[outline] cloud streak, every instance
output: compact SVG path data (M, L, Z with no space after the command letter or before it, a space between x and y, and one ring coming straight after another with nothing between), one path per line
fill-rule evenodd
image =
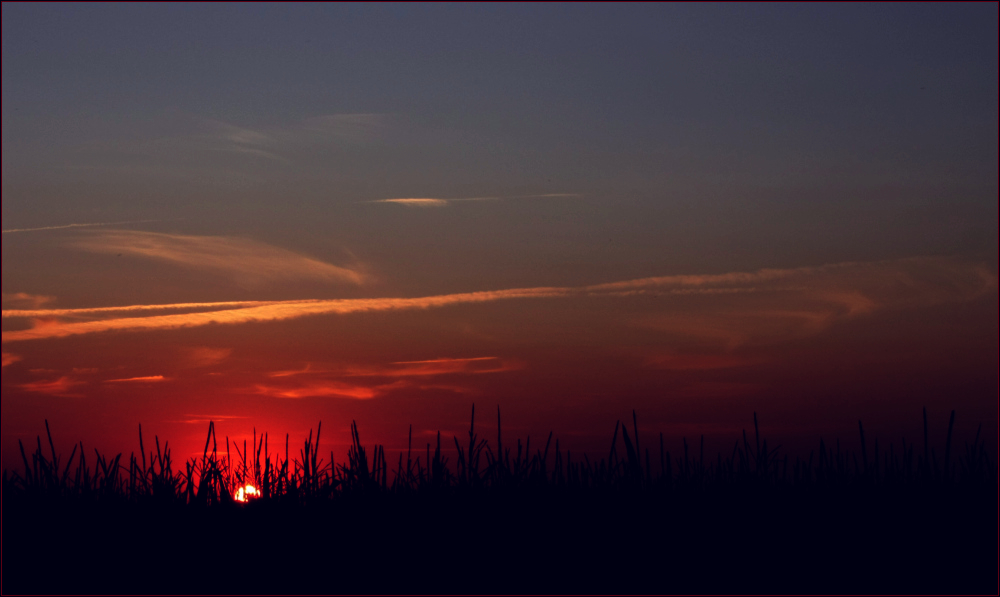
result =
M239 307L247 307L264 306L278 303L282 301L224 301L221 302L181 303L157 305L133 305L110 307L84 308L50 309L5 309L2 313L2 318L33 318L60 317L85 317L93 315L150 311L168 311L206 309L225 309Z
M282 126L251 128L213 119L200 120L195 123L197 131L187 135L159 139L151 146L173 152L190 154L192 150L240 157L259 158L276 164L291 164L301 157L303 151L311 148L346 144L351 145L364 144L384 137L391 128L392 115L369 113L321 115ZM256 165L264 163L258 159L249 163Z
M433 376L455 374L477 374L501 372L513 370L520 368L516 364L506 362L496 357L475 357L471 358L446 358L417 361L392 362L389 367L365 368L352 368L347 371L345 375L354 376L413 377Z
M16 293L2 293L2 304L4 309L13 308L29 307L33 309L37 309L45 305L54 301L54 297L42 295L34 295L22 292Z
M194 424L201 424L216 421L236 420L250 418L246 416L224 415L220 415L184 414L185 419L166 421L165 422ZM198 452L199 456L202 452Z
M358 313L362 312L427 309L457 304L489 302L517 298L537 298L567 295L559 289L530 288L500 291L469 293L411 298L393 298L281 301L260 306L168 315L157 315L145 317L131 317L78 322L60 323L50 319L34 319L37 326L31 329L3 332L3 342L47 338L53 338L115 330L126 330L130 331L185 328L216 324L230 324L287 320L313 315Z
M767 269L750 273L652 278L593 286L591 290L602 290L621 295L673 293L722 294L738 290L745 296L739 300L719 300L680 312L654 313L634 317L630 322L636 326L657 330L676 337L730 350L747 345L763 346L804 338L821 333L837 323L884 310L928 306L969 301L996 291L998 278L985 266L941 258L911 258L890 261L859 263L843 263L781 270Z
M571 193L549 193L547 194L519 195L511 196L492 196L457 198L393 198L374 200L363 202L366 203L382 203L402 205L406 207L427 208L436 208L445 207L452 203L459 202L490 201L496 201L512 199L541 198L558 198L579 197L582 195Z
M449 205L449 200L437 198L394 198L390 199L386 199L370 201L370 203L386 203L397 204L409 207L419 207L423 208L432 207L443 207Z
M21 384L18 386L23 389L30 392L67 397L79 397L79 394L73 394L69 392L70 389L83 383L66 376L53 380L43 380Z
M355 366L315 369L308 362L302 369L281 370L268 373L269 378L280 378L329 374L348 377L389 377L393 378L431 376L454 374L476 374L500 372L521 369L521 364L490 356L487 357L457 358L444 358L427 360L394 362L387 365L371 366Z
M376 390L365 386L329 381L318 381L313 383L292 387L282 387L264 384L257 384L254 388L255 393L268 396L280 398L295 399L315 397L333 397L363 400L371 399L377 396Z
M151 383L166 381L168 379L161 375L155 375L153 376L143 376L117 379L105 380L105 383L119 383L128 382Z
M213 310L150 316L99 318L88 321L64 321L66 317L94 316L92 312L34 310L36 328L2 332L3 343L64 337L110 331L144 331L287 320L311 316L386 311L413 311L458 305L534 299L596 298L612 299L625 296L677 296L698 295L718 299L634 319L634 324L675 334L711 339L731 347L768 334L789 337L818 333L838 321L865 315L881 309L970 301L997 290L997 277L985 266L941 258L915 258L871 263L844 263L816 267L705 275L664 276L577 287L536 287L406 298L385 298L277 301L245 306L219 302ZM124 312L172 308L176 305L142 305L120 308ZM208 309L211 303L196 303Z
M187 357L185 361L185 366L197 368L213 366L221 363L231 355L233 349L225 348L195 347L187 350Z
M351 269L337 266L284 249L247 239L218 236L200 236L120 230L94 232L70 243L75 248L95 253L129 255L156 260L187 268L227 275L241 285L253 287L268 283L296 280L312 280L324 282L344 282L360 284L365 280L363 274Z
M278 398L302 398L325 397L364 400L380 397L389 392L405 389L440 390L458 393L468 393L472 390L454 384L426 383L429 378L451 375L470 375L503 372L523 368L520 363L489 356L465 358L444 358L415 361L400 361L386 365L338 367L313 369L311 362L300 369L276 371L266 374L274 382L255 385L251 392ZM346 382L344 378L370 378L359 382ZM303 376L306 381L296 381Z
M205 149L216 151L224 151L261 157L281 162L288 162L285 158L268 149L274 145L275 139L267 133L246 128L215 120L211 120L206 123L213 131L204 137L208 144Z
M2 230L2 234L43 231L56 230L77 228L98 227L121 225L143 223L157 222L161 220L135 220L131 221L124 221L101 223L76 223L63 225L40 227L30 228L10 229Z

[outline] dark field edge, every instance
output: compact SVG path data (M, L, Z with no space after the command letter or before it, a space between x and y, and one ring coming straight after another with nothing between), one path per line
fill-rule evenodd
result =
M56 455L50 435L29 453L21 446L24 471L3 472L3 594L331 594L335 593L810 594L998 594L997 467L979 435L959 448L952 435L954 411L943 452L927 444L926 411L923 444L882 445L866 440L860 421L861 453L822 443L808 457L790 461L754 430L735 441L732 453L708 457L685 440L683 455L664 451L662 436L640 442L636 420L617 427L606 459L576 458L549 437L541 448L519 440L505 445L499 423L495 446L475 432L474 411L467 439L453 438L455 465L442 455L440 433L434 450L410 451L390 468L381 446L363 448L356 425L346 463L319 458L320 427L292 457L287 443L273 450L267 435L253 439L253 446L220 445L211 423L202 458L191 459L175 472L167 443L147 451L140 432L140 454L87 457L80 443L65 461ZM242 504L232 499L235 488L249 482L260 490L261 497Z

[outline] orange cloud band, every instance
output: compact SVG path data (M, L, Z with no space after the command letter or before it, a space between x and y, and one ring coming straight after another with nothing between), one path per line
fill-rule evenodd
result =
M578 287L538 287L405 298L342 299L260 302L189 303L170 305L139 305L109 309L121 312L152 310L212 309L198 312L65 322L51 318L92 316L100 313L92 309L30 310L4 311L4 316L33 317L40 323L35 328L3 332L2 343L70 336L116 330L124 331L159 330L201 326L286 320L315 315L438 308L458 304L484 303L504 300L579 297L611 297L635 294L769 294L773 297L786 296L792 299L773 299L765 307L758 305L752 315L756 318L776 314L815 323L806 327L820 329L833 319L860 315L882 308L907 305L925 305L971 300L997 289L997 277L987 267L943 258L914 258L870 263L843 263L816 267L706 275L665 276ZM734 312L731 304L717 315ZM719 317L718 323L724 325L727 317ZM711 312L699 317L715 318Z
M178 314L120 318L80 322L62 323L50 321L32 329L3 332L2 339L3 343L35 339L56 338L106 331L119 330L135 331L173 329L208 325L287 320L311 315L334 314L344 314L373 311L424 309L464 303L475 303L517 298L538 298L550 296L563 296L568 294L567 289L536 288L407 298L345 299L292 301L275 302L257 306ZM158 305L162 309L170 309L171 305ZM39 315L45 310L36 310L34 314ZM68 316L74 310L64 310Z

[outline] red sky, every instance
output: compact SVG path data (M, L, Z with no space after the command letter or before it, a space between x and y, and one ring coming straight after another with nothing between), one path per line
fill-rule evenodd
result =
M940 420L957 408L960 432L995 419L996 275L988 266L957 259L913 258L800 268L611 281L579 287L545 287L404 298L208 303L144 303L115 308L59 309L43 296L6 296L21 308L4 309L3 421L6 455L17 439L30 440L48 417L60 442L83 439L109 451L132 450L140 421L148 433L172 440L177 455L199 451L208 420L216 420L220 434L242 439L256 429L301 438L322 419L327 441L343 452L351 419L357 419L366 439L403 449L409 424L424 438L440 429L449 437L465 432L472 403L479 405L479 421L492 434L498 404L510 437L556 433L569 449L602 450L616 419L628 419L633 408L640 413L646 438L661 430L672 443L682 436L708 435L713 446L736 436L758 411L769 434L791 446L839 434L852 440L857 417L866 420L871 433L893 439L917 433L923 405ZM220 264L212 274L252 271L239 261L232 269ZM92 243L105 238L102 233L86 237Z
M765 432L792 452L835 436L854 442L859 417L883 441L920 435L922 406L940 443L952 408L961 438L982 422L989 438L998 435L998 4L677 4L497 5L283 5L2 3L2 352L0 443L4 467L19 466L18 441L34 441L48 419L60 447L76 441L113 453L137 449L138 427L172 442L177 458L200 450L209 419L233 439L264 430L299 441L322 419L324 444L345 454L350 420L357 419L364 440L402 449L410 423L418 440L466 431L472 403L490 436L499 404L508 438L557 434L561 447L604 453L617 420L639 413L641 442L662 431L672 452L683 438L706 434L706 449L725 451L758 411Z

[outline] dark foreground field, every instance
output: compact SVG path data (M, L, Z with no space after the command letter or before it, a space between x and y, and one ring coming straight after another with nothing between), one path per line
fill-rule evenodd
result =
M637 442L635 427L619 426L607 456L597 462L577 459L548 442L541 446L486 442L471 428L468 438L454 439L450 462L439 452L414 452L389 465L378 446L368 453L357 436L348 461L333 466L319 456L318 435L291 457L261 441L249 449L232 447L228 458L210 430L204 457L174 470L166 446L124 459L57 458L43 439L25 456L25 471L5 473L3 491L3 594L22 593L948 593L997 594L997 467L980 440L948 441L942 452L924 444L877 447L863 440L860 454L824 445L799 461L784 458L753 432L736 440L732 453L703 458L698 448L679 456L663 452L657 437ZM233 502L232 491L250 482L264 495L244 503Z

